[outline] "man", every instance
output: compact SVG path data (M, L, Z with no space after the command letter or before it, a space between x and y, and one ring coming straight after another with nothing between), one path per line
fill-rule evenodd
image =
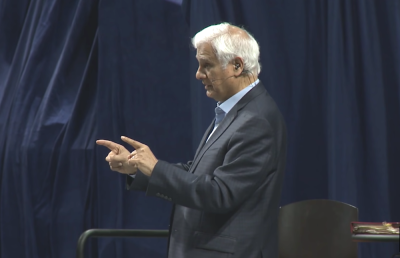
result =
M197 34L192 41L197 51L196 57L199 64L196 76L205 86L207 96L217 101L216 117L205 133L193 160L185 164L172 164L156 159L148 146L123 136L122 140L134 147L135 151L131 153L122 146L109 141L99 140L97 144L107 146L111 151L106 158L112 170L129 175L127 179L127 189L146 191L147 196L158 196L174 203L174 209L171 220L168 258L227 257L255 258L262 257L278 257L278 223L279 203L286 156L286 130L283 118L275 103L257 77L260 71L259 58L259 46L253 37L243 29L224 23L206 28Z

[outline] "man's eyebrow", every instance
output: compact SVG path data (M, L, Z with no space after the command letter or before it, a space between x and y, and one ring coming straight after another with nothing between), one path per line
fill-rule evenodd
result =
M199 61L206 61L209 59L205 58L207 57L201 56L196 55L196 59Z

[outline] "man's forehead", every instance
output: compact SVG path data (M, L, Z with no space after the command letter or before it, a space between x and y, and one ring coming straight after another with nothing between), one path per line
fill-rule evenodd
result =
M198 60L202 60L206 59L207 60L211 58L215 58L215 55L212 47L211 44L207 43L204 43L197 48L197 52L196 57Z

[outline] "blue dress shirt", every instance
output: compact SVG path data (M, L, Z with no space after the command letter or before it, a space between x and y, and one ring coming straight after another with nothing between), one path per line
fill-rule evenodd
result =
M207 139L208 142L208 140L214 132L227 113L236 105L243 96L247 93L255 86L259 83L259 79L257 79L257 80L228 99L222 103L218 102L217 106L215 109L216 116L214 128Z

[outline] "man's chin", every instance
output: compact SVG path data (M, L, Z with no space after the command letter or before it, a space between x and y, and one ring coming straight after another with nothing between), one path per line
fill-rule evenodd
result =
M214 98L214 95L212 91L208 90L206 90L206 93L207 97L212 98Z
M206 91L207 98L208 97L214 99L216 101L218 101L218 98L217 100L215 95L214 92L210 91Z

